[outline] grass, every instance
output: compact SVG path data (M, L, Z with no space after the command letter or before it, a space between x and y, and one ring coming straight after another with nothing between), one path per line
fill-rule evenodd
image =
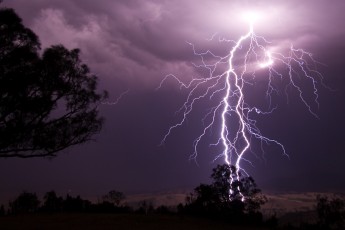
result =
M46 229L54 230L61 229L81 229L85 230L98 229L111 229L120 230L124 229L153 230L159 229L170 230L190 230L194 229L201 230L209 230L213 229L222 230L247 230L258 229L258 227L252 227L234 226L224 223L203 219L184 217L165 215L147 215L125 214L99 214L70 213L66 214L35 214L19 216L12 216L0 217L0 230L29 229L41 230Z

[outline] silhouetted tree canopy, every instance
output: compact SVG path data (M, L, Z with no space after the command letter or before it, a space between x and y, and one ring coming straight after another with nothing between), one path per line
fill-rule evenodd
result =
M318 224L322 229L344 229L345 227L345 200L338 198L335 197L330 199L329 197L325 196L318 196L317 199L317 203L316 207L319 219Z
M188 196L185 209L188 212L198 215L220 218L232 221L243 221L258 222L262 221L262 216L260 212L260 208L267 200L265 196L263 195L252 177L247 177L240 175L237 179L237 172L235 167L225 164L215 167L210 177L214 180L211 185L202 184L195 188L193 193Z
M55 156L57 152L71 146L83 143L91 139L93 135L99 132L102 126L103 120L98 114L97 105L107 96L106 92L96 93L97 83L97 76L91 74L88 67L81 62L78 49L69 50L60 45L56 45L46 49L40 54L40 43L38 37L29 29L22 25L22 21L12 9L0 8L0 137L0 157L19 157L23 158L34 157Z
M55 191L49 191L51 192L47 192L44 196L44 205L43 203L42 209L47 212L55 212L62 211L63 207L63 198L56 195Z
M38 208L40 203L36 194L34 193L27 192L23 192L12 202L10 202L10 207L11 213L15 214L26 213L35 212Z
M124 193L120 192L121 191L112 190L108 192L108 194L103 196L103 201L112 203L113 204L116 206L119 206L121 202L125 199L125 197Z

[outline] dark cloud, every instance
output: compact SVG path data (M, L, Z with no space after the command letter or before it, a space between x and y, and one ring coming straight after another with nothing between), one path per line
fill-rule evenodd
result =
M261 21L255 26L258 33L267 36L274 47L294 45L312 47L316 44L324 44L323 40L328 40L337 37L344 37L344 30L338 26L343 16L341 10L345 5L344 1L336 1L331 4L327 4L323 1L213 1L207 0L201 1L115 1L101 0L96 4L92 1L60 1L54 0L49 2L16 0L14 1L5 1L5 5L15 7L24 19L25 23L33 29L40 37L44 47L57 43L61 43L70 48L78 47L82 49L84 57L94 71L103 76L125 80L132 87L136 81L142 88L142 84L152 87L167 73L174 73L174 69L182 69L179 74L190 75L193 70L187 67L185 63L193 60L192 49L185 41L197 44L197 48L204 47L205 40L217 32L220 37L235 39L246 30L245 22L241 18L242 14L248 9L262 12Z

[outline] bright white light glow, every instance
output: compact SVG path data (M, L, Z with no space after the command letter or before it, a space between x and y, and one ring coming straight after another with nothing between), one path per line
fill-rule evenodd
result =
M266 53L267 61L259 64L260 68L264 68L272 66L274 62L273 61L271 53L268 51Z
M252 11L248 11L250 12L245 12L243 15L243 19L249 23L252 24L257 21L261 18L261 14L258 12Z

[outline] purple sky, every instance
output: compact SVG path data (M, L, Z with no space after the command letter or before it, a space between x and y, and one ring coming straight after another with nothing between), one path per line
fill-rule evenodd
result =
M96 141L70 149L52 160L44 159L0 159L0 196L9 197L23 190L34 191L41 193L53 189L62 194L69 192L86 196L96 196L104 194L111 189L117 189L126 193L147 192L192 188L202 182L206 183L213 167L222 160L212 163L214 155L208 152L207 143L198 160L198 165L188 160L192 150L192 142L196 138L202 123L191 118L186 125L174 131L163 147L157 147L168 128L179 119L174 114L187 95L180 91L175 81L168 81L159 91L154 90L166 74L172 73L186 80L198 74L192 64L196 59L188 42L193 43L199 49L210 49L222 52L224 46L219 46L214 42L211 48L206 40L214 35L235 40L248 29L238 16L248 8L263 12L262 21L255 26L256 33L263 36L277 46L293 43L297 47L305 48L314 54L314 58L323 63L318 66L324 77L327 85L336 91L320 88L320 108L316 111L320 119L315 119L293 93L288 102L284 96L277 100L280 107L274 113L259 120L262 133L283 143L290 158L283 157L279 149L273 146L266 148L265 161L261 157L252 159L253 167L247 168L264 191L345 191L344 171L345 158L343 137L345 105L345 82L343 70L345 63L345 13L345 0L272 1L178 0L163 1L153 0L142 1L136 0L49 0L5 0L1 5L14 8L25 24L38 34L43 48L55 44L62 44L68 48L81 48L82 58L99 77L100 88L110 91L110 101L114 101L123 91L130 90L115 106L101 105L100 112L107 119L103 131L95 137ZM207 110L200 104L200 109Z

